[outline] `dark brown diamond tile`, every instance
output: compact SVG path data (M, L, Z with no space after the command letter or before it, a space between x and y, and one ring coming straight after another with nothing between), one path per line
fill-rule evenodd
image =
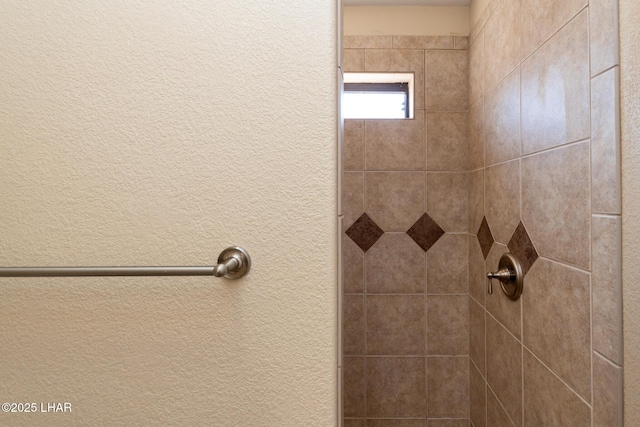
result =
M477 233L478 240L480 244L484 258L486 259L492 246L494 242L494 239L485 217L484 217Z
M520 261L523 270L523 274L526 275L529 270L537 259L538 258L538 254L526 230L524 225L521 221L512 236L508 244L509 251Z
M384 232L365 212L356 221L345 233L365 252L381 237Z
M426 252L444 235L444 231L426 212L406 233Z

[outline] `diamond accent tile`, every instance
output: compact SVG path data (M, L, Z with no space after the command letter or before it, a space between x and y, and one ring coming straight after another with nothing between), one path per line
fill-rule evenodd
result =
M514 232L507 246L509 250L520 262L525 276L539 256L525 228L525 227L521 220L519 224Z
M384 231L364 212L353 225L346 230L346 234L365 252L383 235Z
M425 252L429 250L445 233L443 229L426 213L406 232Z
M492 246L495 241L492 234L487 222L486 217L483 217L483 219L479 229L477 233L477 237L481 247L484 258L486 259Z

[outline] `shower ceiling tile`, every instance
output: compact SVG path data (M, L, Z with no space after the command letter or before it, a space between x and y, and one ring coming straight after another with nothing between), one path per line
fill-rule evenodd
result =
M523 271L523 275L526 275L529 270L538 258L538 254L534 247L523 223L521 221L513 234L508 244L509 251L520 261Z
M443 229L426 213L406 232L426 253L445 233Z
M345 233L365 252L368 251L373 245L384 233L382 229L372 220L369 217L365 212Z
M487 222L486 218L485 216L482 220L480 227L477 233L478 240L480 244L481 249L485 259L486 259L492 246L495 241L492 234Z

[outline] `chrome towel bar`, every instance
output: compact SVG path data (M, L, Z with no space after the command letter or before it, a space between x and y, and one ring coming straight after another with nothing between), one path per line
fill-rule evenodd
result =
M218 264L214 266L138 266L116 267L0 267L0 277L63 277L86 276L209 276L224 277L228 279L239 279L249 272L251 264L250 256L243 248L233 246L222 251L218 258Z

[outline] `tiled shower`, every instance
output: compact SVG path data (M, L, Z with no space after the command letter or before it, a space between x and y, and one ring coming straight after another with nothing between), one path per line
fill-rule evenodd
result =
M620 241L621 237L618 88L617 1L606 0L493 0L469 36L344 36L344 71L349 72L414 72L416 80L414 120L346 120L343 181L344 228L343 243L343 386L344 427L622 426L622 354ZM498 258L506 251L518 256L525 272L523 297L511 302L495 284L492 296L487 294L486 272L497 270Z

